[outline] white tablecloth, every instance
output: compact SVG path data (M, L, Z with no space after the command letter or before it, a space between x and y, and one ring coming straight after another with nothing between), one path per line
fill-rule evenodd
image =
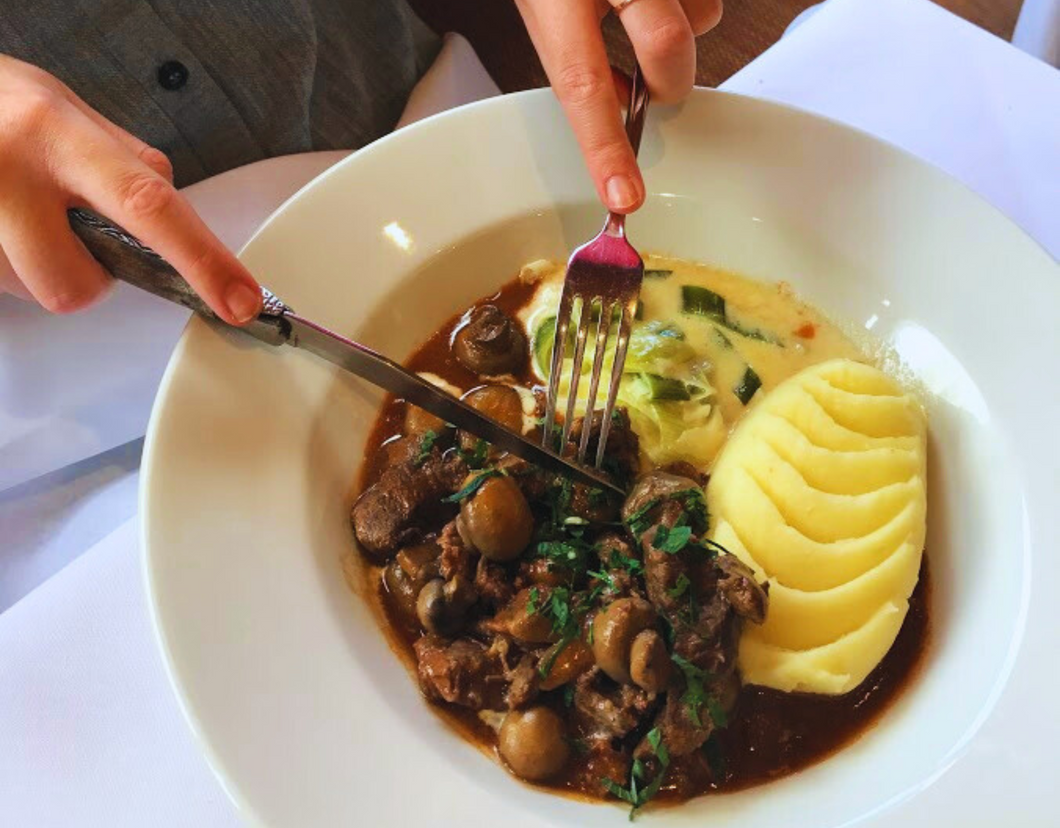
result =
M129 295L142 313L132 328L104 337L98 328L74 319L48 320L0 296L0 610L41 584L0 615L0 826L235 826L240 820L193 743L168 684L150 626L141 580L135 500L139 440L157 377L183 321L178 311ZM832 0L812 19L724 85L727 89L797 105L869 130L945 168L1006 211L1054 254L1060 253L1060 78L1056 72L923 0ZM227 243L237 248L265 213L335 157L272 160L198 185L191 195ZM957 797L982 799L975 824L994 824L1004 817L1007 798L1030 798L1038 804L1033 813L1050 814L1055 764L1026 768L1018 788L988 792L989 780L970 763L958 763L938 784L877 824L948 824L948 804ZM414 102L428 112L494 91L462 41L452 41L441 66ZM46 355L68 361L58 383L41 376ZM987 750L1006 749L993 740Z

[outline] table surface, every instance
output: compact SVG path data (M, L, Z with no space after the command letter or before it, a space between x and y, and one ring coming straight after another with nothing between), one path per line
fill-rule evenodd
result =
M408 0L410 4L434 30L458 32L467 38L502 91L511 92L548 85L547 79L512 0ZM719 27L697 41L697 85L715 87L744 67L779 39L786 28L798 14L819 0L729 0ZM939 5L1006 40L1011 39L1023 0L933 0ZM632 50L619 22L611 15L604 23L605 36L613 62L628 72L632 67Z
M71 469L27 484L6 518L0 496L0 549L5 555L20 533L37 560L46 552L25 533L42 531L24 517L46 488L62 496L51 508L64 512L51 531L72 562L0 617L0 825L64 828L164 827L237 828L240 818L211 774L180 714L151 631L137 548L135 509L137 445L98 458L95 478ZM1060 76L1029 57L915 0L841 0L727 83L727 89L800 106L887 138L965 181L1023 225L1056 255L1060 253L1060 230L1050 218L1060 213L1060 194L1043 170L1055 169L1060 136L1060 113L1039 103L1056 99ZM953 768L903 808L887 812L871 823L876 826L1054 826L1057 736L1060 732L1060 709L1048 695L1055 682L1019 680L1017 675L982 730ZM300 182L277 182L272 172L305 156L265 161L271 173L249 187L246 167L196 185L224 196L209 210L197 200L208 224L221 231L218 218L252 220L249 207L264 215ZM1060 646L1056 624L1032 617L1019 657L1029 663L1051 665ZM1050 584L1050 558L1044 555L1035 573ZM13 339L23 348L7 365L28 365L24 339ZM88 551L105 522L118 528ZM1047 588L1033 612L1051 612ZM481 11L506 6L509 0L486 0ZM902 42L905 60L894 62L894 42ZM222 239L237 248L241 239L222 232ZM111 501L109 513L101 514L105 494ZM95 359L107 354L96 341ZM0 585L7 585L0 555ZM456 8L467 0L447 0Z

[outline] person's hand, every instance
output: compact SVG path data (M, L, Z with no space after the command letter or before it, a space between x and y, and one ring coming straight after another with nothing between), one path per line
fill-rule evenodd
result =
M166 156L102 117L53 76L27 64L0 54L0 290L31 297L51 312L66 313L86 307L108 290L111 279L69 228L67 208L87 207L116 222L168 260L221 317L232 324L243 324L258 314L262 298L256 281L227 248L210 232L185 199L173 187L171 166Z
M645 191L640 172L625 134L599 22L614 5L632 43L653 101L665 103L678 101L692 89L695 75L695 37L713 28L722 16L722 0L633 0L624 5L618 0L523 0L515 0L553 88L570 121L601 200L610 210L629 214L643 203Z

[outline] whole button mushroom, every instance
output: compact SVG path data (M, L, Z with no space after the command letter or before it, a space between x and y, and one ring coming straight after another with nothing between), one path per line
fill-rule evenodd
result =
M505 475L487 479L473 495L464 501L457 522L457 528L463 541L489 560L501 562L511 561L519 556L529 544L534 526L533 517L527 500L514 480Z
M623 597L612 602L597 614L593 621L593 653L597 664L610 678L622 684L635 683L647 690L656 692L665 687L665 679L669 677L670 660L664 643L655 631L656 613L650 602L638 597ZM655 637L647 636L640 639L634 652L634 644L645 631L655 633ZM631 668L635 653L637 660L635 674Z
M525 363L528 357L528 344L526 334L519 325L494 305L487 304L476 308L471 312L467 323L457 331L453 341L453 351L459 361L474 373L492 375L517 372Z
M516 775L528 781L540 781L555 775L563 768L569 757L570 750L566 737L563 721L555 712L546 707L534 707L523 711L510 711L505 717L498 734L498 746L501 756Z
M465 614L477 597L471 583L461 575L456 575L447 582L438 577L428 581L419 592L416 602L416 615L423 628L431 633L444 636L451 635L463 625Z

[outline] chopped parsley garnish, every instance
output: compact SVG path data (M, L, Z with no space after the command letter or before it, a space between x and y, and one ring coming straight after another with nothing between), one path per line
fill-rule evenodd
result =
M548 488L545 495L550 512L550 522L553 529L561 528L565 519L568 516L572 497L573 485L569 479L557 477L553 479L552 483Z
M693 626L697 623L698 619L699 607L693 589L686 589L687 599L687 607L681 610L677 614L677 618L685 624ZM692 583L689 583L690 588Z
M414 461L414 465L418 467L424 463L429 456L439 438L439 434L433 430L427 430L422 434L419 445L419 449Z
M602 570L590 570L586 573L591 577L594 578L604 583L608 589L616 593L620 591L615 582L611 574Z
M488 457L489 449L489 442L482 438L478 438L473 450L469 452L461 448L459 452L460 457L472 468L481 468L485 463Z
M681 573L677 579L673 588L667 590L667 594L671 597L676 599L685 594L691 584L691 583L686 574Z
M534 614L539 610L538 602L540 598L539 588L535 586L530 589L526 606L526 611L528 615Z
M661 731L657 727L649 731L646 737L660 766L655 778L642 787L647 775L647 769L643 761L639 759L633 761L628 787L622 787L609 778L602 779L602 785L608 792L631 805L629 820L633 820L638 809L644 806L658 793L670 763L668 751L662 739Z
M588 565L588 555L591 549L588 543L576 537L538 542L536 549L536 555L549 561L550 565L558 565L568 568L573 575L584 572Z
M629 515L625 522L632 535L639 541L640 537L650 526L647 516L650 511L661 502L662 498L656 497L650 499L644 504Z
M493 477L503 476L504 472L497 469L490 469L482 472L474 477L460 490L454 494L444 498L444 502L459 502L475 493L487 480Z
M556 587L551 592L546 606L543 611L552 619L552 632L565 636L572 624L573 618L571 603L571 592L565 587Z
M643 573L644 569L643 563L638 559L627 556L616 550L612 550L609 559L609 565L614 569L622 569L628 572L632 575L638 575Z
M686 690L681 699L685 704L689 712L689 716L696 727L703 727L702 721L700 717L700 709L705 705L716 727L725 727L727 723L727 717L718 700L706 692L704 683L712 678L711 674L694 665L686 659L677 654L672 654L672 660L682 671L686 680Z
M702 489L695 487L673 493L670 498L680 502L689 523L696 535L703 534L707 529L709 521L707 507Z
M651 543L653 547L668 554L676 554L685 548L689 543L692 537L692 530L690 526L677 526L670 528L662 524L657 527L656 533Z
M699 535L706 531L708 524L708 515L704 495L699 486L675 492L661 497L652 498L628 516L625 522L630 533L639 541L641 536L652 524L648 516L653 509L665 500L676 501L681 505L683 512L675 527L687 525L691 527L691 534ZM660 549L661 539L653 545Z
M539 665L538 672L543 677L548 675L556 659L569 643L579 636L582 620L590 609L592 602L599 593L599 589L588 592L575 592L565 587L559 586L550 589L546 598L539 604L534 600L534 611L550 619L552 626L551 632L560 638L547 653Z
M572 707L574 698L574 693L575 689L573 683L568 683L564 686L563 695L563 702L566 708Z
M723 728L727 726L728 722L727 714L715 696L708 695L706 699L706 705L712 720L717 727Z

